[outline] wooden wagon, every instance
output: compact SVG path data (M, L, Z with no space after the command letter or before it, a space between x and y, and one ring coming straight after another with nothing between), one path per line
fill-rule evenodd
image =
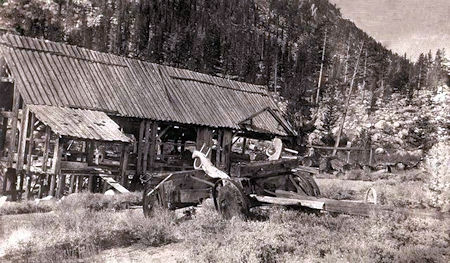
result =
M167 174L156 174L147 179L147 186L144 192L143 205L144 214L148 216L152 214L153 208L157 205L170 209L176 209L200 204L204 199L211 197L218 212L228 219L237 216L245 218L249 215L250 208L263 205L272 204L325 211L361 215L369 215L375 204L366 202L370 194L376 204L376 195L373 189L367 192L366 200L361 202L349 201L342 201L320 198L320 190L312 175L316 173L314 169L301 166L299 159L282 159L270 161L262 161L246 163L239 163L232 167L230 177L207 162L207 154L200 151L194 151L193 157L201 163L197 166L194 161L194 170L174 172Z

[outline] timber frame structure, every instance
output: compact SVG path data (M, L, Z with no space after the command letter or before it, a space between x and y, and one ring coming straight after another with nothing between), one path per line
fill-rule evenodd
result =
M233 162L232 145L237 142L237 137L242 138L244 153L246 138L263 139L267 140L277 137L290 141L297 134L284 118L267 90L261 86L225 79L195 72L146 62L59 43L8 34L0 35L0 166L3 179L0 193L9 194L13 200L25 197L50 195L59 197L65 194L85 190L100 192L112 187L119 191L139 188L142 177L152 173L193 169L190 149L205 146L214 148L210 158L217 167L229 171Z

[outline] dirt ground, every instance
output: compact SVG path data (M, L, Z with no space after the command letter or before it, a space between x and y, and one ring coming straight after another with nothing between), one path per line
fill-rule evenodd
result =
M129 247L121 248L108 249L103 251L98 255L90 259L87 259L86 262L94 261L94 262L117 263L145 262L164 263L173 263L187 260L186 259L186 248L182 242L165 245L160 247L147 247L139 245L134 245Z

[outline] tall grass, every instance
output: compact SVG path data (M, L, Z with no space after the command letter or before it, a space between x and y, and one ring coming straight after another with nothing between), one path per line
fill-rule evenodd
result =
M176 241L173 231L175 221L172 213L161 211L154 217L149 219L144 217L140 211L124 211L120 212L102 211L94 211L82 208L71 210L59 210L53 213L46 214L33 221L31 225L18 228L15 233L12 233L6 241L4 247L0 248L0 253L3 252L5 259L13 261L42 262L65 262L95 255L100 251L108 248L126 246L137 243L149 246L159 246ZM21 233L27 233L27 238L17 241L15 237Z
M14 262L90 262L93 257L105 249L140 244L140 250L146 246L159 246L175 242L182 242L181 249L185 258L180 260L186 262L368 262L447 262L450 258L448 225L441 221L430 219L409 218L398 215L380 215L369 218L364 218L341 215L335 217L324 214L311 214L275 207L260 210L260 220L252 220L246 221L236 218L225 220L209 205L204 205L190 220L182 221L177 220L172 212L161 210L156 212L152 218L145 218L141 211L129 210L114 212L106 210L98 211L80 208L69 211L57 210L51 213L43 214L29 225L21 226L4 241L0 247L0 253L5 255L2 259Z
M132 206L141 204L142 197L142 193L138 192L132 193L120 194L111 196L95 193L84 193L72 194L64 197L60 200L55 200L55 199L43 201L44 200L38 200L15 202L7 202L0 207L0 215L24 214L46 212L54 211L59 209L66 210L70 210L80 208L84 208L95 211L106 210L120 210L128 208Z
M269 210L268 221L244 221L237 219L229 221L224 221L216 215L200 215L192 221L183 224L183 234L189 253L189 258L185 262L448 262L450 254L448 230L440 221L408 218L394 215L384 215L372 218L364 218L345 216L334 217L326 215L309 214L277 208Z

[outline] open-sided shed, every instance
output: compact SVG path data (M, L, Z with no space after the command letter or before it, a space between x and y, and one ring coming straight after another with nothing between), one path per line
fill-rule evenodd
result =
M85 162L92 166L92 156L106 156L111 150L109 146L100 149L99 145L106 143L120 143L121 151L116 161L107 164L120 167L116 177L127 187L130 174L135 185L143 173L164 169L184 169L186 164L179 162L188 146L217 145L213 158L216 165L225 169L230 165L231 144L235 135L260 138L288 137L296 134L283 116L265 87L212 76L183 69L175 68L90 50L70 45L7 34L0 36L0 107L1 111L0 158L5 167L17 170L20 178L29 177L37 147L44 156L49 147L47 141L51 136L53 144L65 145L63 162L69 163L69 170L79 166L72 162ZM81 150L86 154L79 156L70 153L69 149L78 141L82 141ZM63 174L64 170L56 161L54 174ZM50 153L51 159L58 160L59 153Z

